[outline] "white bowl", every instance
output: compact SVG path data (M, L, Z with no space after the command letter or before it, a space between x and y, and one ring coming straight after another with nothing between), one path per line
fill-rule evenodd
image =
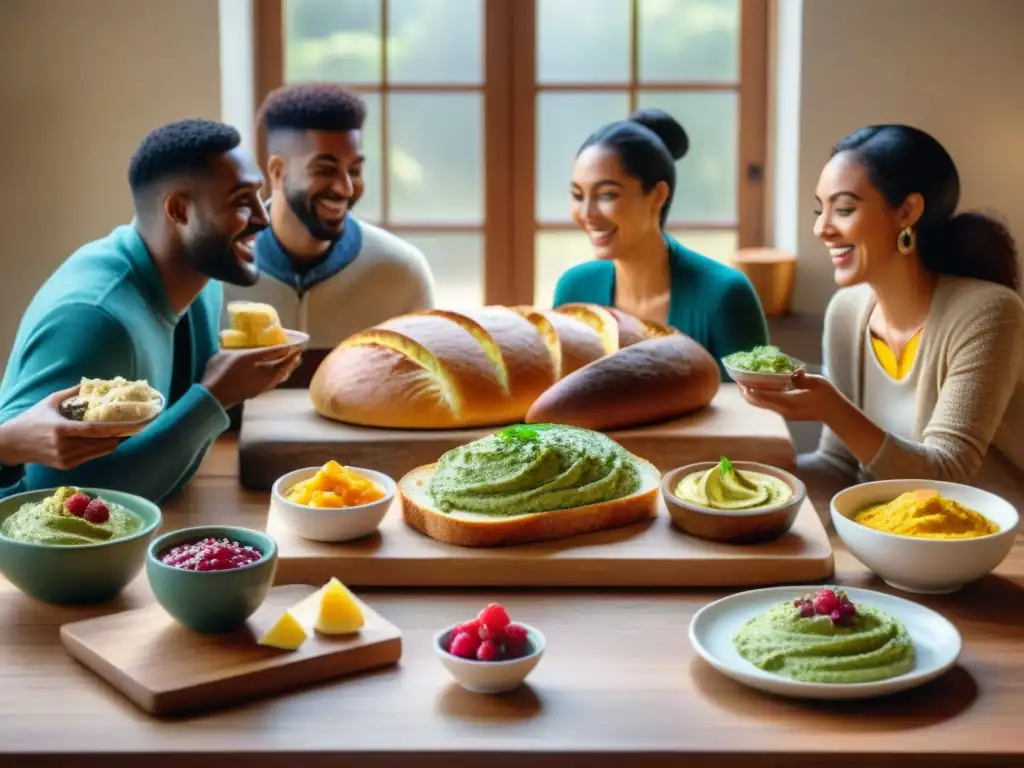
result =
M992 571L1004 560L1012 549L1020 517L1013 505L993 493L962 484L939 481L902 479L870 482L848 488L833 496L830 507L831 517L837 533L854 556L892 587L908 592L927 594L950 593ZM983 515L1000 527L1000 532L982 537L962 539L933 539L904 536L874 530L852 520L851 516L870 504L888 502L903 493L923 489L931 489Z
M735 368L723 363L727 373L736 383L741 384L749 389L773 391L786 391L792 387L792 377L796 371L804 367L803 363L795 359L791 358L796 368L793 372L782 373L762 372L753 372Z
M526 629L530 652L520 658L497 661L482 661L454 656L444 649L455 624L435 634L433 643L434 651L445 667L462 687L474 693L487 693L491 694L509 691L519 687L540 660L544 652L546 641L542 633L534 627L518 622L514 622Z
M315 475L323 467L310 467L293 471L280 477L272 486L271 501L273 507L287 528L300 537L320 542L342 542L364 537L377 530L393 502L396 492L396 482L390 477L377 471L358 467L350 467L355 471L371 479L384 489L385 494L381 499L364 505L342 508L319 508L296 503L285 498L285 494L292 486Z

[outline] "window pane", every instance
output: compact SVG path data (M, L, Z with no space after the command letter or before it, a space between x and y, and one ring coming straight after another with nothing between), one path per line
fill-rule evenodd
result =
M481 223L483 218L483 170L482 105L480 95L475 93L415 93L388 95L389 147L389 217L395 223Z
M440 309L465 309L483 305L484 288L483 277L483 236L477 233L441 234L435 233L413 234L402 232L397 235L420 249L427 258L435 279L435 302Z
M575 82L599 82L628 83L630 68L630 0L537 0L537 78L540 83Z
M639 0L639 78L641 82L689 81L737 81L739 77L740 0Z
M390 0L388 4L388 83L482 83L483 17L482 0Z
M283 9L284 25L285 82L317 80L330 80L353 84L379 83L381 79L381 12L379 0L285 0Z
M665 110L683 125L689 135L689 149L687 155L677 163L677 185L670 213L670 222L735 223L737 219L738 129L738 95L734 92L641 92L638 99L639 107L657 107Z
M569 193L573 163L579 148L589 135L604 124L627 116L629 103L628 92L618 93L579 93L545 92L538 95L537 110L537 146L536 167L537 189L535 209L537 219L541 221L571 221Z
M363 149L365 160L363 166L364 192L354 211L356 216L372 223L380 223L382 216L381 202L382 196L381 132L380 113L380 105L381 99L378 93L361 94L366 103L367 115L363 131Z
M537 233L535 240L535 252L536 256L534 301L537 306L550 307L558 279L568 269L593 258L593 251L588 239L582 232L552 231L542 231ZM710 258L726 262L736 250L737 236L735 231L669 231L678 241L688 248Z

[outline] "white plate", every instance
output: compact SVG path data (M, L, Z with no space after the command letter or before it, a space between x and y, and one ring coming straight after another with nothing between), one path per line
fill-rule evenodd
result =
M800 698L837 700L866 698L890 694L919 686L940 676L956 663L962 647L961 636L954 625L935 611L901 598L869 590L841 587L853 603L876 607L889 613L905 625L915 647L915 668L908 673L886 680L868 683L811 683L794 680L761 670L740 656L733 644L733 637L744 623L779 603L818 592L822 586L788 586L742 592L706 605L693 616L689 631L690 642L701 657L717 670L736 681L766 692Z
M159 409L152 417L142 420L131 420L108 422L92 422L74 421L73 423L84 425L84 428L80 428L77 435L81 437L102 439L115 437L126 438L137 435L159 416L163 411L166 405L166 399L162 393L157 392L160 402ZM95 433L90 433L90 428L95 428Z
M753 372L735 368L723 363L727 373L734 381L750 389L757 389L775 391L784 391L791 388L792 378L796 370L806 369L803 363L791 357L796 369L792 372L781 373L769 372Z
M285 329L285 334L288 340L285 344L281 344L257 347L229 348L220 347L221 351L233 354L260 354L274 350L282 350L282 358L289 351L295 347L305 348L309 340L309 336L306 332ZM267 365L273 364L273 360L267 363Z

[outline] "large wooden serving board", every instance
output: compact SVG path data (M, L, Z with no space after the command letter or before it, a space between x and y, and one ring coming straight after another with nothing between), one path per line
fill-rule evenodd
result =
M830 540L810 500L805 502L790 532L773 542L743 546L720 544L691 537L675 527L662 501L656 519L620 528L554 541L496 548L464 548L435 541L406 525L397 502L389 511L377 532L358 541L336 544L313 542L290 532L271 507L266 530L277 540L279 549L277 583L324 581L333 575L349 585L399 587L743 587L817 581L832 576L834 565Z
M312 630L318 588L296 584L271 588L264 603L241 630L230 634L208 635L194 633L180 625L157 604L138 609L62 625L59 635L67 651L151 715L168 715L209 709L397 663L402 652L401 631L359 600L366 624L359 633L343 636L324 636ZM257 640L283 612L300 601L305 601L295 614L311 635L297 651L287 651L257 645Z
M307 390L276 390L245 403L239 442L239 473L242 486L252 490L269 490L277 478L296 469L321 465L332 459L345 464L378 470L396 479L417 466L434 462L446 451L489 434L493 429L419 431L360 427L339 423L319 416L312 407ZM787 469L795 465L795 450L784 419L775 413L752 406L740 397L736 384L723 384L713 402L707 408L683 418L644 427L612 431L606 433L629 451L654 463L662 472L696 461L716 460L723 454L734 460L758 461Z

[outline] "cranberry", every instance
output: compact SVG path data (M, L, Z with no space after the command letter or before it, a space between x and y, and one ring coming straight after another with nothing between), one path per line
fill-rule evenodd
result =
M109 508L105 502L99 498L95 498L90 501L84 512L84 518L88 521L95 524L100 524L108 521L110 516Z
M64 506L67 512L76 517L83 517L87 508L90 504L91 500L87 495L81 492L77 492L65 501Z
M500 659L500 646L494 640L484 640L479 646L476 652L476 659L483 661L494 661Z
M798 607L800 617L805 618L811 617L815 615L815 607L810 601L802 601Z
M505 657L512 658L516 658L525 654L528 638L526 629L520 625L515 624L511 624L505 628L504 639Z
M471 659L476 656L481 643L478 637L467 632L462 632L454 636L450 646L449 651L452 655L464 658Z
M496 636L503 632L505 628L510 622L509 616L506 610L499 604L495 603L491 603L479 613L478 618L482 626L486 628L490 637Z
M819 592L814 601L814 607L816 612L821 615L829 615L838 608L839 602L838 598L833 590L829 589L824 589Z

